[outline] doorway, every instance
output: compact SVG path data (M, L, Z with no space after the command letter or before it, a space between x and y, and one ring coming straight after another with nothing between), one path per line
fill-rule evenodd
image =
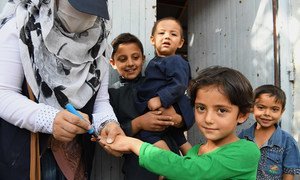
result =
M160 19L166 17L171 16L177 19L181 22L183 29L184 37L185 41L183 47L177 50L177 54L179 54L186 58L188 57L188 47L187 49L188 33L188 0L157 0L157 19Z

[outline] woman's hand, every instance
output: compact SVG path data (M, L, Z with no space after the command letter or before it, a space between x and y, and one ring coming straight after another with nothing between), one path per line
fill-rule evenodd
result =
M111 123L106 124L104 128L101 130L100 134L100 138L99 145L103 147L105 151L117 157L121 157L125 152L121 151L117 151L110 148L111 147L107 145L110 144L114 142L117 136L124 136L125 134L121 128L118 123L114 122L109 122Z
M87 130L91 128L91 127L90 123L69 112L66 110L61 110L61 111L57 113L53 123L53 134L54 138L60 141L67 142L72 141L74 137L78 134L82 134L87 132ZM86 116L88 115L84 115L84 117Z

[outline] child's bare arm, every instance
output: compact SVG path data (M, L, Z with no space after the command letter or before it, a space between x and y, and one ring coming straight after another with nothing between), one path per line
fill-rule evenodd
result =
M192 145L188 142L184 143L184 144L180 146L180 150L183 155L186 155L188 151L192 148Z
M151 110L156 110L160 108L161 107L162 107L161 101L159 96L158 96L151 98L148 102L148 108Z
M102 144L111 148L112 150L120 152L132 152L136 154L137 155L139 155L139 151L143 143L144 142L138 139L122 135L120 135L116 137L113 143L109 144L107 143L105 139L102 139L100 140Z

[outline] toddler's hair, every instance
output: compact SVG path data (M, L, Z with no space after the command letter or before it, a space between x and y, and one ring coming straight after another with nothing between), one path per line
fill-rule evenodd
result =
M202 88L209 86L215 86L220 90L218 91L228 97L229 101L234 105L239 106L239 112L243 114L249 113L253 104L253 90L251 85L249 81L243 74L236 70L227 67L215 66L211 66L200 71L197 77L191 81L189 88L189 93L191 98L191 102L194 107L197 91Z
M151 36L153 36L157 28L157 26L161 21L170 20L175 21L180 27L180 32L181 38L184 38L182 26L181 22L177 19L173 17L165 17L161 19L160 19L155 22L153 28L152 26Z

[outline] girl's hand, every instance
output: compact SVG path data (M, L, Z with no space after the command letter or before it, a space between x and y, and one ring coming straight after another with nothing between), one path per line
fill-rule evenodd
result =
M139 155L139 150L143 142L141 140L134 138L122 135L118 135L115 139L113 143L109 144L105 139L101 139L100 142L101 143L106 146L110 149L114 151L123 152L133 152L138 155Z

